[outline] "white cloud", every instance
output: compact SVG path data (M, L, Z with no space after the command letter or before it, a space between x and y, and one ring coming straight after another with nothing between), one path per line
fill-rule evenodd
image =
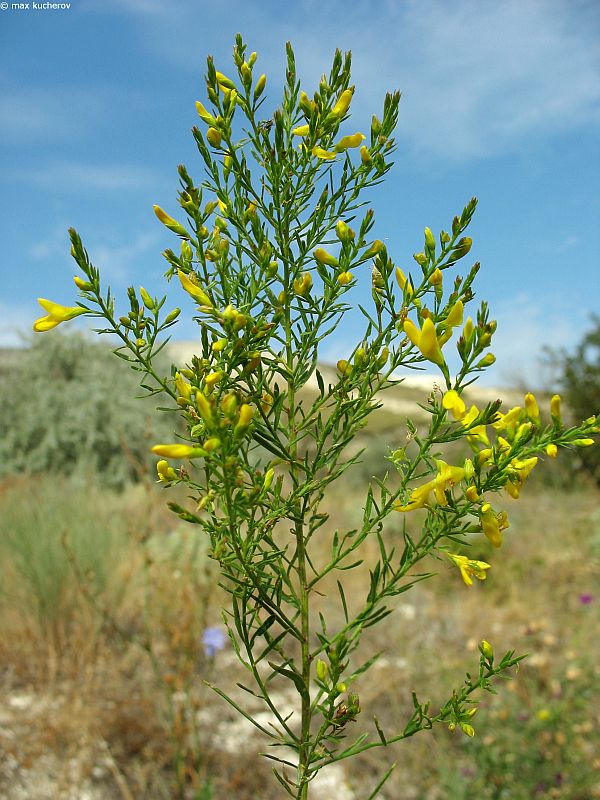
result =
M136 234L132 239L125 242L115 237L111 239L105 238L101 240L95 237L85 244L93 262L100 270L103 281L124 285L131 281L132 268L140 258L150 253L154 254L161 239L159 234L154 232Z
M576 302L570 303L563 298L522 294L513 299L496 305L494 312L499 327L494 335L491 349L496 356L497 363L489 373L491 381L512 386L545 387L552 377L544 360L544 348L572 350L589 326L589 318L581 316Z
M563 0L454 0L390 0L376 4L358 1L351 8L340 0L305 0L277 10L272 2L262 5L230 2L225 20L222 6L208 7L190 0L173 6L152 0L103 0L102 8L96 3L87 7L100 11L123 9L136 14L145 44L161 57L188 70L201 70L206 52L230 53L235 25L260 54L260 69L269 73L271 87L281 83L283 43L289 37L295 46L300 74L310 87L329 64L335 46L354 51L354 79L358 86L354 109L367 120L387 89L399 88L403 91L399 128L401 141L424 160L433 156L453 161L526 150L554 135L600 123L600 40L597 35L599 16L597 4ZM210 29L210 38L198 33Z
M0 83L0 131L5 143L21 144L34 142L53 143L64 140L71 141L80 137L83 133L107 119L111 109L111 92L103 88L75 89L67 87L52 86L32 88L28 86L16 86L5 78Z
M132 164L93 164L77 161L54 161L42 166L19 172L20 177L37 186L74 192L93 190L106 191L113 191L147 189L155 185L158 181L156 174L150 169Z
M160 233L156 231L147 231L138 233L124 241L121 233L110 232L96 233L86 239L85 244L93 264L99 268L103 283L113 284L117 286L127 285L131 280L137 260L150 255L155 256L160 243ZM53 227L45 236L31 242L27 249L26 254L32 261L37 262L36 273L39 279L49 270L55 271L59 264L62 272L66 269L76 270L76 266L70 255L70 244L66 224Z

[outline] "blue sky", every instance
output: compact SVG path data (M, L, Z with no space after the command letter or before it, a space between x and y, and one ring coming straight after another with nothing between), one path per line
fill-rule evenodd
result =
M223 72L231 71L231 48L238 29L259 58L256 69L268 74L268 90L275 102L284 70L284 41L293 41L302 85L311 94L323 70L328 72L334 47L353 51L355 94L351 131L367 128L372 113L379 113L386 90L402 90L396 166L373 195L377 231L398 265L411 268L411 254L422 247L422 228L445 228L473 194L481 201L472 227L473 257L482 263L476 286L478 299L487 299L499 324L493 349L498 358L491 380L502 382L537 377L536 360L542 345L572 346L589 325L590 313L600 312L600 135L600 4L583 0L388 0L347 3L333 0L208 2L201 0L71 0L70 9L0 9L0 110L3 261L0 276L0 346L17 342L17 330L27 329L38 314L37 295L69 304L75 300L66 228L76 226L93 259L119 295L131 282L159 293L165 264L159 253L174 240L152 215L153 202L176 214L177 164L183 162L198 181L203 171L189 130L198 121L193 101L204 98L203 83L206 56L212 53ZM351 314L325 349L330 360L343 356L348 336L358 335L357 317ZM355 301L366 300L368 281L356 288ZM179 337L191 339L194 329L183 325Z

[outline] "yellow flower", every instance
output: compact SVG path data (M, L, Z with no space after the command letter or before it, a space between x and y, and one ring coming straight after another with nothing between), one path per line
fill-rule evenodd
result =
M155 454L161 456L164 458L178 459L187 458L195 458L206 454L206 452L201 448L189 445L179 444L171 444L167 445L163 444L154 446L150 450Z
M435 327L431 319L427 317L423 324L423 328L419 329L409 318L405 320L403 326L404 331L407 335L413 344L417 346L424 357L439 366L443 366L445 362L436 333Z
M189 237L189 235L185 228L178 222L167 214L160 206L154 204L153 209L158 220L169 229L181 236Z
M452 328L457 326L461 324L463 319L464 310L464 306L462 300L458 300L453 306L448 315L445 321L445 325Z
M220 146L222 138L221 132L217 128L213 127L209 127L206 133L206 138L211 145L216 148Z
M540 425L540 414L537 402L535 396L531 393L527 393L525 396L525 407L528 418L536 425Z
M230 91L235 89L235 85L231 79L230 79L221 72L217 71L216 76L217 82L222 91L224 88L230 90Z
M312 149L312 155L322 160L333 160L337 157L337 153L335 152L328 151L318 146L314 146Z
M492 567L485 562L476 560L470 560L465 556L448 553L447 555L460 570L464 583L470 587L473 583L473 577L483 581L487 578L486 570Z
M556 394L551 398L550 407L550 411L553 421L559 424L561 423L561 399L560 395Z
M511 463L513 481L509 479L505 485L505 488L509 495L515 499L518 499L522 487L526 479L532 470L536 465L538 461L538 457L531 457L523 460L513 459Z
M463 427L469 430L468 431L467 437L470 443L474 443L480 441L487 445L489 444L489 438L488 438L485 425L479 425L474 427L470 427L473 422L479 415L479 409L474 405L472 405L469 411L463 417L461 421Z
M339 274L337 278L338 283L343 286L348 284L352 281L354 277L352 273L348 271L346 271Z
M368 165L372 162L372 158L369 149L363 145L360 149L360 154L361 160L364 165Z
M292 134L297 136L304 137L308 135L311 127L307 124L292 129Z
M502 531L509 527L509 524L506 512L502 511L496 514L489 503L485 503L481 508L480 517L480 521L483 533L494 547L499 548L502 544L503 539L502 535Z
M175 375L175 383L176 387L179 397L183 397L186 401L190 401L192 390L191 386L178 371Z
M349 135L345 136L336 144L334 148L336 152L342 152L350 148L355 148L360 146L365 137L362 133L358 132L353 135Z
M225 373L221 370L218 370L207 375L204 382L207 387L212 389L215 385L221 381Z
M322 248L317 248L313 251L313 255L316 261L321 264L331 266L338 266L339 264L338 260L332 255Z
M178 276L183 288L199 305L204 306L212 307L212 303L209 297L204 290L190 279L185 273L178 269Z
M200 101L196 101L196 106L197 112L200 117L204 122L210 126L214 126L216 124L216 120L213 115L211 115Z
M551 458L556 458L558 453L558 449L556 445L552 443L551 443L546 446L546 454Z
M460 420L463 418L466 412L466 406L463 400L456 390L449 390L443 395L442 404L443 408L451 411L455 419Z
M415 489L411 493L408 503L404 505L400 504L395 504L394 509L401 512L406 512L422 508L428 503L432 492L433 492L438 503L443 506L447 506L448 502L445 492L457 483L464 479L465 475L465 468L448 465L445 461L437 460L438 474L434 479Z
M79 306L73 307L67 307L43 298L38 298L38 302L41 307L49 313L45 316L37 319L34 323L33 330L37 332L44 332L53 328L62 323L82 314L86 314L86 309Z
M160 481L164 483L168 483L173 480L176 480L178 476L174 469L170 467L166 460L159 460L156 466L157 470L157 474Z
M347 111L351 103L354 91L354 87L350 87L341 93L331 112L335 117L342 117Z
M519 422L523 414L522 408L518 406L511 408L506 414L498 413L496 420L492 423L494 428L497 430L505 430L507 435L508 439L514 438Z
M240 408L238 421L234 429L235 433L240 433L247 429L251 422L254 415L254 411L250 405L246 404L242 404Z
M310 272L304 272L302 276L294 280L293 283L294 290L297 295L304 297L309 293L311 289L313 284L312 277Z

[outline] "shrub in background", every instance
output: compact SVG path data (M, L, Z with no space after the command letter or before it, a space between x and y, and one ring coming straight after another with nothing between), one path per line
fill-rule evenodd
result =
M600 406L600 317L593 317L593 328L586 334L572 354L562 352L554 354L554 359L559 371L559 380L563 394L575 418L586 418L595 413ZM595 447L577 451L577 463L592 476L596 483L600 487L600 451Z
M86 478L96 476L102 485L121 489L125 483L146 475L150 464L148 449L155 436L171 435L176 418L156 415L152 401L138 402L139 380L127 367L115 360L109 348L81 333L48 337L36 337L0 375L0 477L17 473L49 473Z

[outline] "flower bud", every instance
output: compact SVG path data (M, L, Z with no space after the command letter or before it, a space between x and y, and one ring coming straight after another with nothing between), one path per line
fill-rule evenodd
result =
M425 252L431 255L435 254L435 246L436 248L435 238L431 230L427 226L424 231L425 241Z
M363 145L360 149L359 153L360 153L361 162L366 166L370 165L372 162L372 158L369 149Z
M475 365L479 368L483 368L488 367L494 364L496 360L496 358L492 353L488 353Z
M165 319L164 322L165 325L171 324L173 322L177 319L181 312L180 308L176 308L170 312Z
M313 255L316 261L321 264L331 266L338 266L339 264L338 260L328 252L322 248L318 248L313 251Z
M144 287L140 287L140 295L145 305L149 310L153 310L155 305L153 300L147 292Z
M352 366L346 359L342 359L337 361L337 368L341 375L345 377L351 374Z
M93 288L91 283L83 280L80 276L74 276L73 280L76 286L82 291L88 291Z
M221 145L222 136L219 130L214 127L210 127L206 134L206 138L213 147L217 148Z
M316 666L316 673L319 680L324 681L327 676L328 672L328 667L327 663L318 658Z
M433 286L441 286L443 281L443 275L440 269L436 268L430 276L428 280L429 284Z
M274 468L269 468L265 473L261 492L267 492L271 486L274 478Z
M346 271L339 274L337 278L338 284L342 285L347 285L352 281L354 277L352 273L348 271Z
M594 445L595 443L594 439L590 438L582 438L573 440L572 444L578 447L586 447Z
M561 424L562 420L561 415L561 399L559 395L555 394L551 399L550 406L550 410L551 416L553 420L556 424Z
M479 649L481 653L487 660L491 662L494 656L493 649L490 643L483 639L479 646Z
M246 404L242 404L240 408L239 414L238 421L234 429L234 433L242 433L247 429L251 422L254 415L254 411L250 405Z
M257 82L255 87L253 96L255 101L260 97L264 90L266 85L266 75L262 74L259 78Z
M556 458L558 453L558 449L556 444L551 443L546 446L545 450L547 455L551 458Z

